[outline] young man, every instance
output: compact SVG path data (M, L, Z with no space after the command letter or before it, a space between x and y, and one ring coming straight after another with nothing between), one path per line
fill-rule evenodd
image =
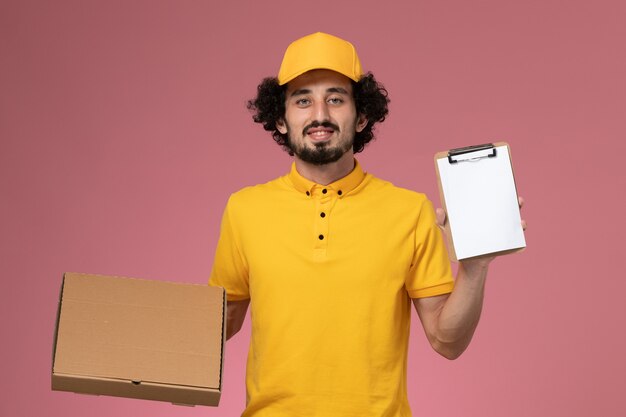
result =
M462 262L454 281L440 228L446 216L439 212L439 221L425 195L402 189L364 172L354 157L373 137L372 127L387 116L387 93L371 74L363 74L358 56L350 42L318 32L291 43L286 52L277 78L266 78L259 87L257 97L248 104L255 117L295 159L289 174L265 184L249 187L232 195L225 210L210 284L225 287L228 299L228 338L239 330L250 304L252 331L247 367L247 406L242 416L410 416L406 385L406 371L411 303L415 306L431 346L448 359L456 358L467 348L479 320L489 259Z

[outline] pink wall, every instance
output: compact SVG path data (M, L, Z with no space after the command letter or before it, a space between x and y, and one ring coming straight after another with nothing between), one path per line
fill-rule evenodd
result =
M252 123L244 104L262 77L276 73L284 47L295 38L322 29L355 42L364 64L387 86L392 100L390 117L379 130L379 139L359 158L367 170L402 186L423 191L438 201L432 156L438 150L501 139L511 143L520 193L526 198L528 251L493 263L482 322L470 349L455 363L438 358L429 348L416 320L410 346L410 396L415 416L469 416L624 416L626 336L624 330L626 282L622 274L626 140L626 3L622 1L509 0L388 2L372 1L261 2L157 1L45 1L1 0L0 7L0 222L2 278L1 327L2 380L0 416L237 416L244 404L244 364L249 332L248 327L227 346L224 396L219 409L178 407L165 403L51 392L50 385L52 337L61 273L68 270L204 283L209 275L222 209L229 194L242 186L265 181L288 171L289 159L260 127Z

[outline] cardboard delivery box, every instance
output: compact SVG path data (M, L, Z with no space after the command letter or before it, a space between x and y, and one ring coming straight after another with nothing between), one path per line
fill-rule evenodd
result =
M63 279L55 337L52 376L52 389L57 390L165 401L177 404L217 406L220 398L225 334L226 297L223 289L206 285L188 284L76 273L65 273Z

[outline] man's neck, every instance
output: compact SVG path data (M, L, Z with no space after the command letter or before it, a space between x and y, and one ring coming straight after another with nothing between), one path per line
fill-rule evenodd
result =
M320 165L316 165L303 161L295 156L295 163L298 173L307 179L321 185L328 185L348 175L353 169L355 165L353 152L346 152L338 161L328 164Z

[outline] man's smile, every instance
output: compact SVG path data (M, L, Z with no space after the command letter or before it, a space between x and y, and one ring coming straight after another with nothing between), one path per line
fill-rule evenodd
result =
M334 125L331 123L327 122L322 124L315 123L308 126L304 128L304 134L309 137L314 141L326 141L330 139L335 131L339 131L339 127Z

